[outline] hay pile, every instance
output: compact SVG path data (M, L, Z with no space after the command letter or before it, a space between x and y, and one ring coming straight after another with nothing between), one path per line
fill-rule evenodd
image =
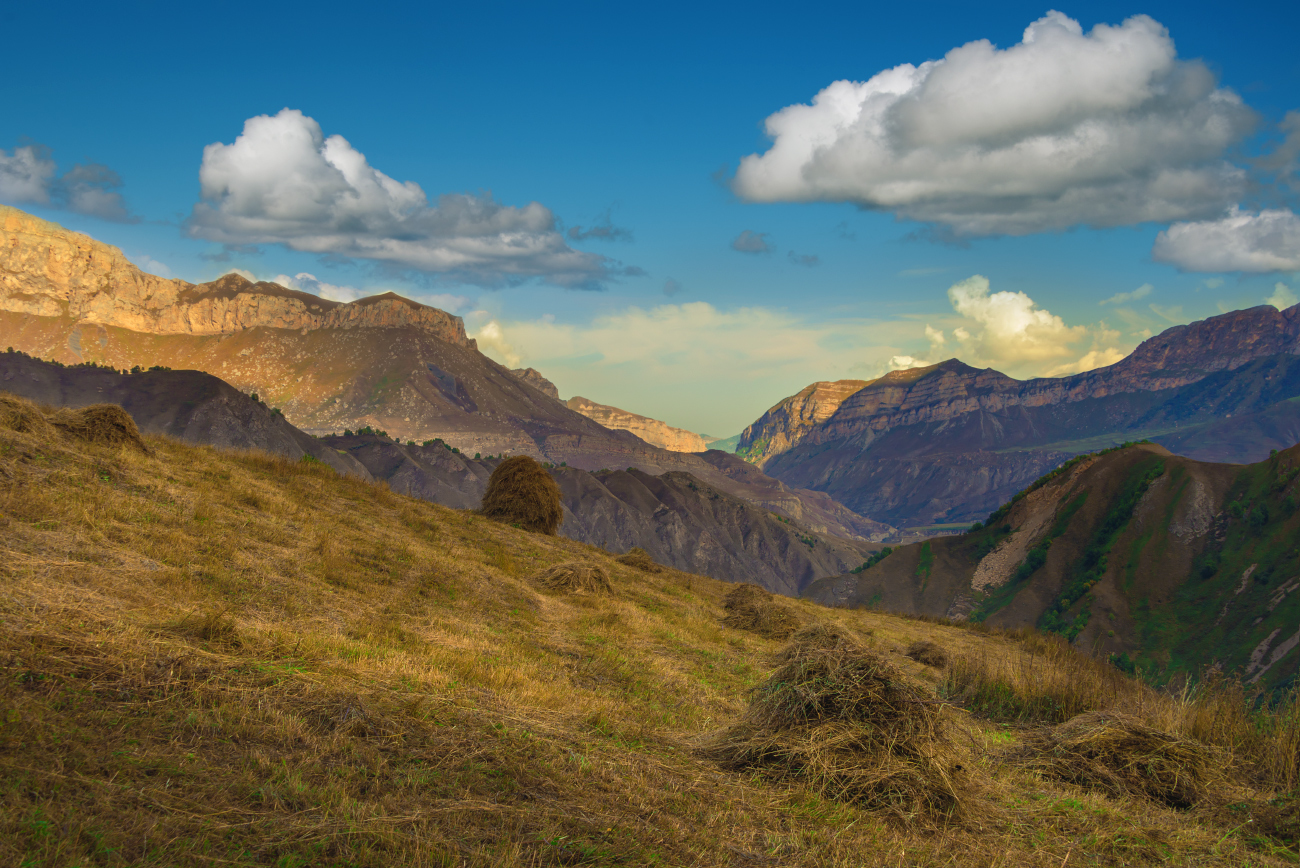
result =
M798 781L833 799L854 802L906 821L931 821L954 816L961 804L958 788L963 775L956 752L944 732L938 703L910 683L888 662L840 629L818 624L800 630L776 658L777 670L751 693L750 704L741 721L703 746L701 753L732 770L757 771L776 779Z
M145 453L149 452L132 417L119 406L111 404L96 404L76 410L62 409L56 412L50 421L54 426L72 436L90 443L107 446L130 446Z
M641 547L634 547L626 553L616 558L616 562L631 567L650 573L660 573L665 569L659 564Z
M749 631L770 639L784 639L790 637L799 627L800 621L791 610L776 602L772 594L759 586L746 583L733 589L724 597L723 606L727 613L722 620L723 626Z
M558 564L538 572L532 577L532 581L548 590L566 592L614 593L608 573L601 565L574 561Z
M27 434L46 439L56 437L57 433L49 423L46 416L36 404L8 393L0 393L0 427L21 434Z
M773 597L772 593L758 585L750 583L741 583L731 590L725 595L722 604L724 609L730 611L764 602L771 601Z
M502 461L490 476L482 502L481 512L485 517L508 524L514 524L526 530L555 536L563 520L560 489L552 477L538 462L527 456L513 456Z
M63 409L53 410L8 393L0 393L0 428L46 440L54 440L66 435L94 444L108 446L129 446L147 454L151 451L144 441L132 417L118 405L98 404L79 409Z
M1151 728L1131 716L1112 712L1085 712L1055 727L1029 732L1016 747L1008 751L1005 758L1015 764L1065 782L1107 792L1115 796L1140 795L1176 808L1188 808L1222 785L1227 762L1217 751L1200 743Z
M907 657L928 666L939 668L945 667L948 662L948 656L942 647L930 641L920 640L910 644L905 653Z

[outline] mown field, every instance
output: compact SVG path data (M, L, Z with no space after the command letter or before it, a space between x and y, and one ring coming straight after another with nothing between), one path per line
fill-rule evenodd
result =
M183 445L0 397L0 865L542 866L558 865L847 866L1287 865L1297 861L1297 709L1293 701L1261 710L1228 678L1174 695L1153 690L1053 639L780 600L697 575L628 566L602 550L393 494L316 465ZM540 576L566 562L607 574L610 590L573 591Z

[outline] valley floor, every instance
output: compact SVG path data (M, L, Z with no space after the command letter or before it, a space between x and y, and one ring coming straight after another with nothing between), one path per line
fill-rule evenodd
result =
M1245 775L1187 810L1050 780L1005 760L1032 729L972 713L950 701L951 675L903 655L914 641L931 641L950 658L1080 672L1012 637L871 612L826 609L804 601L782 601L801 623L836 624L889 661L902 679L932 697L963 769L959 803L950 818L892 815L828 797L815 781L725 770L698 752L715 733L738 722L783 642L723 626L722 597L736 586L672 570L652 574L620 564L604 551L562 538L531 534L347 478L321 466L147 438L146 450L84 442L20 408L0 420L0 862L13 865L538 866L544 865L853 866L1281 865L1296 862L1295 830L1278 832L1276 782ZM540 569L569 560L597 564L611 573L612 595L543 591L532 578ZM1148 699L1152 722L1182 720L1172 700Z

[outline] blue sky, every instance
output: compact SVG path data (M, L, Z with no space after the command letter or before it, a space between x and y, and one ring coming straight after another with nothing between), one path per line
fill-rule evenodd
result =
M1300 296L1295 163L1300 124L1285 122L1300 106L1299 14L1293 6L1174 4L1060 6L944 4L911 5L663 4L639 8L597 4L225 5L219 8L138 2L0 8L9 73L0 125L0 199L118 246L146 270L199 282L233 269L345 298L390 289L455 311L497 360L537 367L561 389L718 436L735 433L769 406L815 379L873 378L891 367L957 357L1024 377L1112 362L1149 332L1223 311ZM879 107L882 132L842 129L816 113L789 113L775 144L763 123L789 106L807 105L835 81L851 82L825 97ZM901 65L944 61L886 82L898 98L861 84ZM361 195L333 175L348 159L359 165ZM798 143L811 135L822 149L801 161ZM267 155L290 136L302 147Z

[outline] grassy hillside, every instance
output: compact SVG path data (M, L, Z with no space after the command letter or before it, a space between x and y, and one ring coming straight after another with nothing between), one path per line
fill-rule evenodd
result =
M1296 860L1296 708L1251 716L1232 689L1170 699L1037 633L1006 634L762 597L741 605L731 585L676 571L645 572L580 542L528 533L340 476L318 464L223 452L155 437L109 445L76 415L0 398L0 864L22 865L529 866L552 865L1123 865L1285 865ZM537 574L571 561L609 572L612 593L548 590ZM1080 730L1128 738L1085 757L1071 737ZM1095 717L1047 729L1095 709L1112 712L1102 728ZM943 560L935 549L929 581L937 580Z
M1199 676L1212 665L1268 690L1285 691L1294 686L1300 659L1300 446L1251 465L1208 464L1173 455L1159 446L1141 443L1075 459L1027 488L970 533L901 548L858 574L816 582L809 595L824 602L876 605L889 610L932 615L958 615L1006 628L1029 626L1062 636L1082 649L1115 656L1118 665L1157 681Z

